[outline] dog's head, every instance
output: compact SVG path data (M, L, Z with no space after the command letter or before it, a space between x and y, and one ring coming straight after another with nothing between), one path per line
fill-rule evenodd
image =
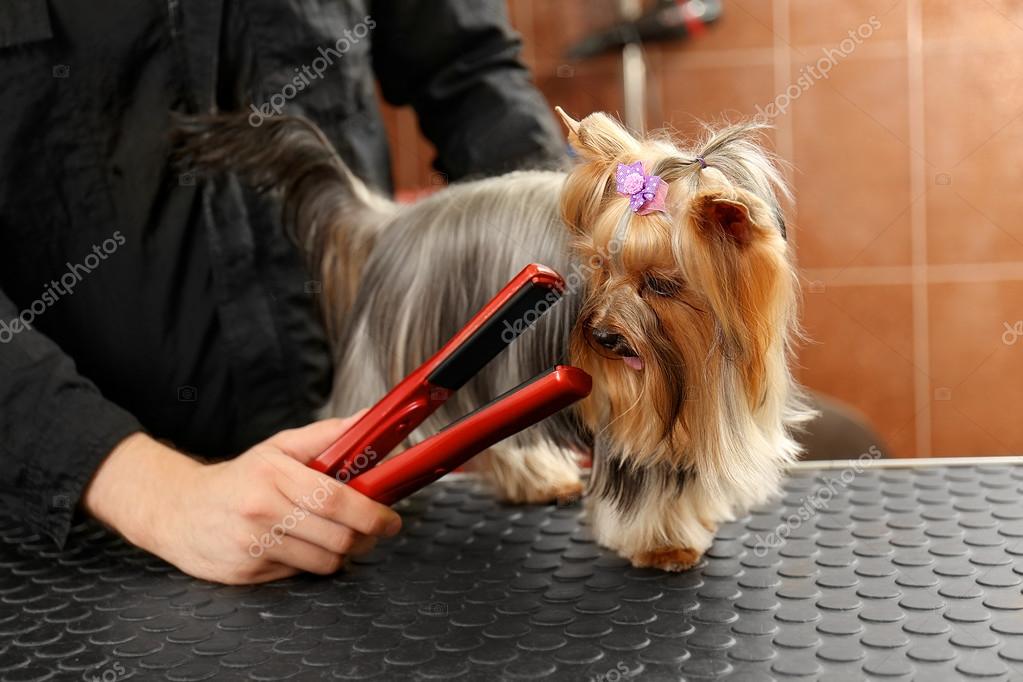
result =
M589 427L610 439L623 456L673 462L677 466L700 466L698 461L678 461L679 456L716 459L721 467L729 439L740 439L759 426L781 430L791 380L786 363L787 342L795 330L797 282L786 242L778 196L787 191L770 155L758 143L759 125L734 126L711 132L692 149L681 149L663 139L637 140L606 114L596 113L576 122L561 112L579 161L567 181L562 200L563 218L574 236L576 253L588 280L583 306L573 333L572 361L595 376L595 390L582 410ZM622 172L631 173L637 188L636 161L646 177L658 175L667 188L660 193L664 210L642 211L622 190Z

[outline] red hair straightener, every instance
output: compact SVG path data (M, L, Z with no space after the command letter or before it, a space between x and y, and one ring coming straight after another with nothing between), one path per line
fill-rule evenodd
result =
M384 462L380 462L422 422L553 305L563 294L564 282L558 273L544 265L532 264L521 271L437 353L410 374L309 465L316 470L332 476L378 502L389 505L422 488L469 460L481 451L589 395L592 378L576 367L557 366L527 381L447 426L442 431Z

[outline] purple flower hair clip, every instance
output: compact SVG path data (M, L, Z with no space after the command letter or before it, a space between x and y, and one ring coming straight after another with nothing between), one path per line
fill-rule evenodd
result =
M646 175L642 162L638 161L632 164L619 163L615 175L617 191L620 195L629 197L631 210L638 215L646 215L657 211L666 212L665 202L668 186L659 175Z

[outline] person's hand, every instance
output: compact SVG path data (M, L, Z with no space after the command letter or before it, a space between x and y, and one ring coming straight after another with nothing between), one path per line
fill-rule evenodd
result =
M126 438L105 461L84 493L83 504L90 513L123 534L129 541L159 556L193 576L224 583L239 584L273 580L305 571L328 575L341 567L346 556L369 551L379 537L397 534L402 522L394 511L305 465L345 431L354 420L331 419L280 433L230 461L204 465L140 433Z

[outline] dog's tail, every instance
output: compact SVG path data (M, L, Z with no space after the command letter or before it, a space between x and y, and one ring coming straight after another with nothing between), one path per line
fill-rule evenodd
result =
M202 172L234 172L245 182L262 191L274 191L281 197L284 226L305 254L310 271L321 280L324 321L332 340L338 339L341 325L354 300L363 268L380 232L399 209L396 204L370 190L345 164L320 129L312 122L302 117L282 116L264 118L260 126L253 126L244 113L181 118L173 134L177 157Z

